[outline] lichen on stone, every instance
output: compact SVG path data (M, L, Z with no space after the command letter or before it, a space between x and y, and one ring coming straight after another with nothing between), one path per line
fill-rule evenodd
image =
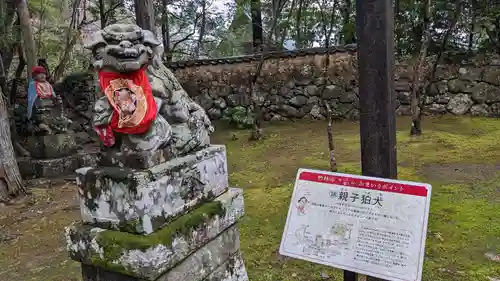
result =
M82 207L82 218L84 222L90 223L102 228L111 229L140 234L150 234L171 221L187 212L207 199L213 199L227 190L228 181L225 146L212 146L188 156L171 160L151 168L142 170L108 167L79 171L79 194Z
M82 197L85 201L84 204L89 210L94 211L99 207L96 201L101 195L104 192L108 191L113 185L118 184L125 185L126 188L132 191L136 190L138 182L132 169L116 167L106 167L102 168L88 169L83 176L83 180L80 180L80 188L82 192Z
M99 251L95 251L93 246L91 253L91 262L94 264L110 270L127 274L138 270L130 267L133 259L136 262L154 256L149 254L161 252L163 257L167 256L172 253L172 246L174 239L188 235L194 230L202 226L203 224L216 216L221 217L225 215L225 210L220 202L215 201L206 203L193 211L180 217L162 229L155 232L150 235L137 235L124 232L109 230L105 230L98 233L94 238L97 244L100 246Z

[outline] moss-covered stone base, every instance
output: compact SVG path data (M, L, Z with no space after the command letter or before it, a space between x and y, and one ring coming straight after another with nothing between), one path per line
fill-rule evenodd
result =
M161 274L142 277L133 276L92 265L82 265L83 281L201 281L205 280L214 281L247 281L246 272L239 251L240 242L239 237L239 227L234 225L179 263L173 268ZM234 278L239 275L239 279Z
M117 273L153 280L173 268L176 264L190 256L208 242L212 240L237 222L244 215L243 193L241 189L233 188L213 201L206 203L191 212L178 218L165 227L147 236L99 228L90 225L74 224L66 229L67 250L69 251L71 258L86 264L100 267Z
M201 203L212 200L227 190L228 186L228 178L225 146L212 146L184 157L176 158L148 169L138 170L126 167L112 167L82 168L77 171L77 183L79 187L79 196L83 221L94 225L100 228L111 229L140 234L150 234L164 226L175 218L188 212Z
M244 263L241 253L237 251L225 262L203 279L203 281L249 281L248 275ZM95 266L82 264L82 269L83 281L146 281L148 280L125 275L109 271ZM194 280L198 280L204 277L206 273L203 272ZM169 280L165 275L156 280ZM180 279L179 281L187 280L185 279Z

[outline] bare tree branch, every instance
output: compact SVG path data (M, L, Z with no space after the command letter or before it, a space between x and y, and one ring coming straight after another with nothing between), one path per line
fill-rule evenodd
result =
M197 18L196 16L194 26L192 31L193 32L191 32L178 41L174 43L171 49L170 49L171 51L175 50L176 47L181 43L187 40L196 33L196 26L198 21L200 17L200 15L197 15Z

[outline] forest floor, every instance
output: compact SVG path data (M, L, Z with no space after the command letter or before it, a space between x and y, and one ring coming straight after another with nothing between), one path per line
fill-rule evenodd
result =
M500 279L500 258L496 255L500 250L500 122L496 119L441 117L424 119L423 136L413 139L408 136L409 124L407 117L398 119L398 167L400 179L427 182L433 185L423 281L487 281ZM241 223L242 230L242 250L251 281L295 280L300 281L329 280L342 280L339 270L279 256L278 251L296 173L299 167L329 170L327 149L326 122L313 122L281 123L265 126L266 140L259 142L247 142L248 131L232 131L220 128L212 142L227 144L231 185L244 188L246 216ZM63 239L63 228L79 218L75 185L69 183L49 188L32 188L32 194L13 205L0 207L0 281L63 281L80 280L79 263L68 260ZM359 123L342 122L334 125L336 151L340 172L360 174Z

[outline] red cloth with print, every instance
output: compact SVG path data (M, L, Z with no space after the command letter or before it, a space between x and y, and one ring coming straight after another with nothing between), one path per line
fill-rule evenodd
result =
M105 92L110 84L110 82L116 79L127 79L132 81L132 83L142 88L147 106L146 113L140 122L136 125L132 127L118 127L118 121L120 117L120 110L110 102L114 110L110 124L107 126L99 126L95 128L97 133L105 146L111 146L115 143L113 132L125 134L142 134L146 132L156 118L157 110L157 106L152 93L152 89L147 77L145 70L145 67L135 72L129 73L120 73L99 71L98 74L101 91Z

